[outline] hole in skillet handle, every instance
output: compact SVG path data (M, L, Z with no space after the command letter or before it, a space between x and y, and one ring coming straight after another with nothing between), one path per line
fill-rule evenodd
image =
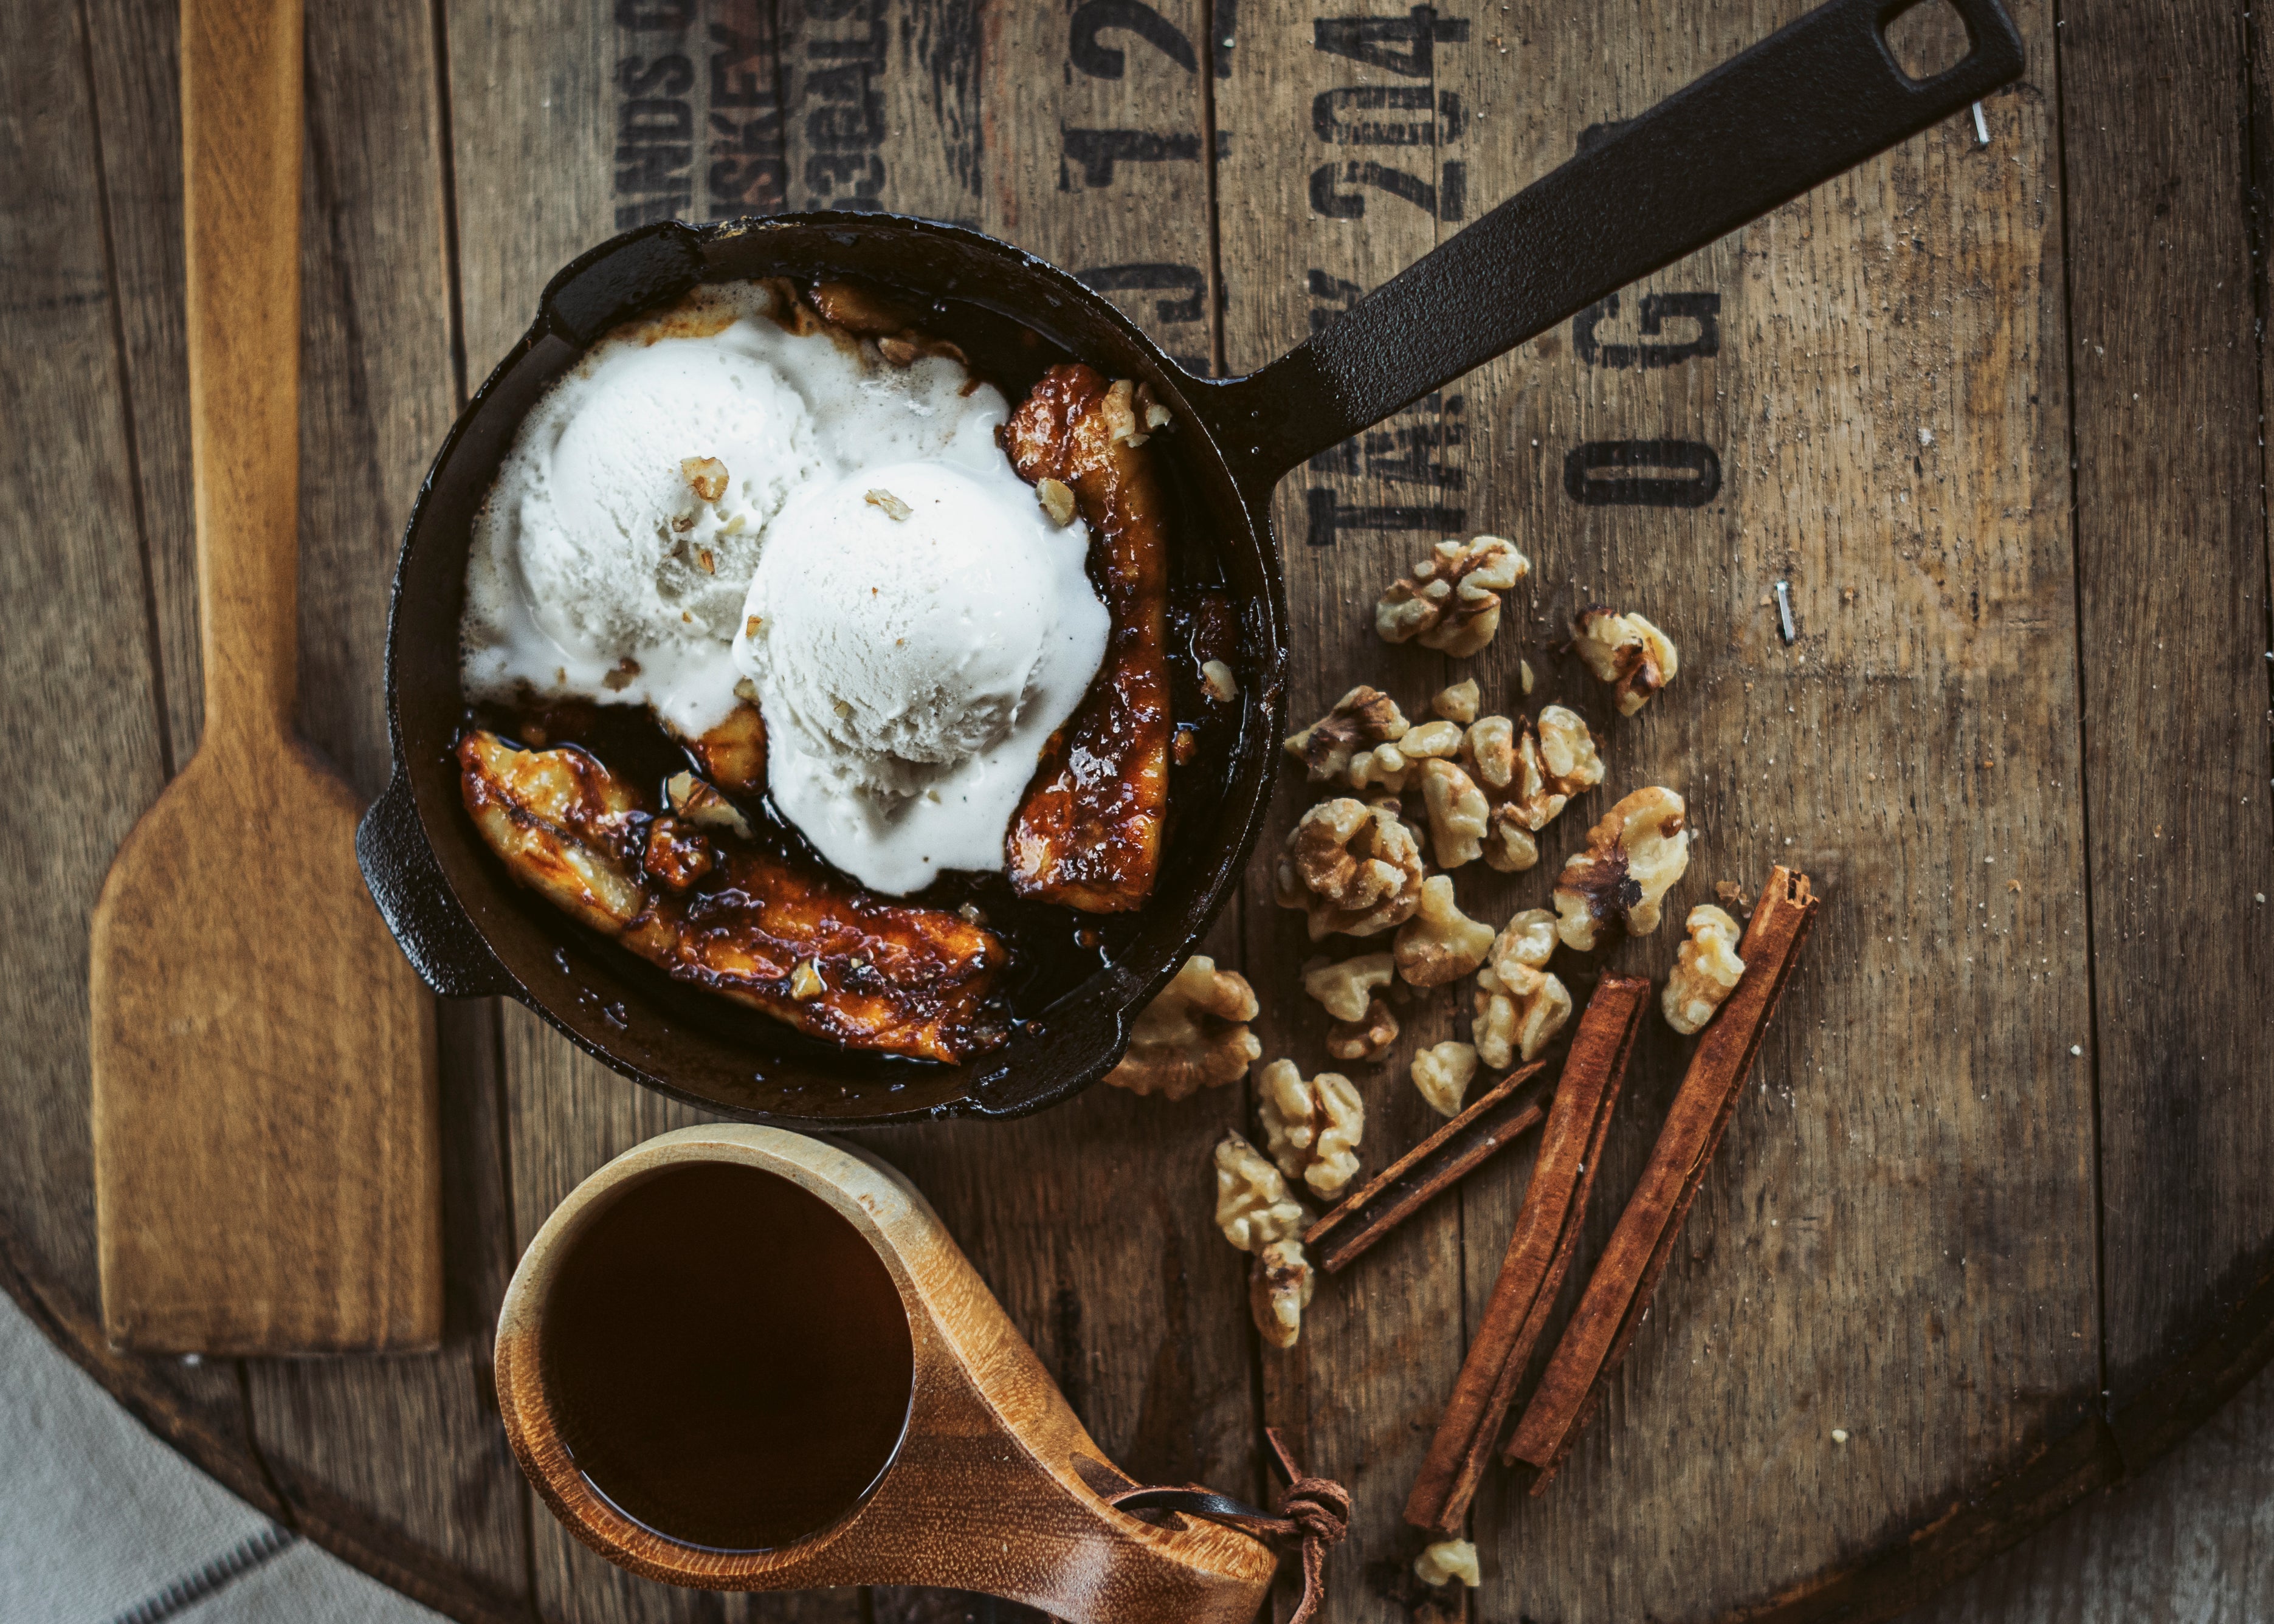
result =
M1901 9L1883 18L1879 34L1900 70L1915 85L1924 85L1962 65L1977 43L1967 19L1947 0L1905 0Z

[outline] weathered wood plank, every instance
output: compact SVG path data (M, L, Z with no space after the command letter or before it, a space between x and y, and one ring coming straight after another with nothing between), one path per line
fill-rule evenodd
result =
M1455 11L1252 3L1242 6L1216 109L1226 368L1249 372L1331 320L1474 213L1460 189L1469 132L1438 112L1438 83L1472 29ZM1463 1355L1462 1206L1451 1200L1419 1213L1346 1275L1320 1284L1295 1350L1261 1353L1265 1418L1284 1430L1306 1470L1339 1478L1355 1496L1351 1539L1334 1554L1333 1620L1380 1616L1412 1551L1399 1513ZM1274 505L1296 643L1288 696L1290 726L1304 726L1358 681L1390 690L1411 717L1427 718L1431 693L1468 670L1415 645L1393 649L1373 632L1374 598L1439 538L1472 523L1473 401L1465 383L1314 461L1283 481ZM1403 999L1400 1039L1379 1063L1337 1065L1324 1055L1324 1019L1300 990L1297 970L1309 955L1383 950L1387 938L1309 944L1301 917L1272 904L1269 868L1291 824L1317 796L1287 767L1246 893L1246 959L1264 1010L1264 1056L1350 1075L1366 1099L1365 1170L1378 1170L1440 1123L1407 1076L1413 1053L1465 1030L1449 992ZM1512 663L1480 671L1487 711L1506 711ZM1463 906L1482 917L1485 894L1509 887L1466 876ZM1331 22L1359 12L1385 19L1364 38ZM1411 178L1403 197L1380 184L1385 167Z
M1488 1611L1677 1613L1699 1593L1765 1598L1807 1551L1864 1548L1886 1498L1916 1506L1948 1487L1946 1462L2071 1420L2091 1380L2090 1151L2084 1068L2052 1064L2083 1022L2079 831L2052 783L2074 785L2074 741L2048 737L2059 698L1984 716L1994 688L2074 692L2057 461L2059 365L2034 340L2057 285L2043 184L2051 148L2040 99L1999 103L2028 125L1970 170L1954 131L1799 205L1637 291L1719 295L1720 355L1646 370L1603 346L1642 342L1632 292L1623 318L1585 324L1596 365L1574 353L1577 335L1551 335L1444 396L1441 423L1466 431L1465 455L1399 459L1430 431L1344 451L1344 467L1404 466L1397 494L1280 501L1297 620L1334 652L1293 686L1299 724L1352 680L1384 679L1414 711L1437 677L1425 658L1374 643L1364 610L1412 549L1335 532L1334 553L1305 551L1311 508L1460 506L1465 527L1506 530L1534 556L1542 618L1474 663L1489 704L1513 703L1519 653L1541 676L1532 708L1555 697L1605 718L1584 674L1545 649L1573 606L1604 596L1665 615L1690 658L1683 679L1641 719L1608 726L1608 796L1656 780L1688 793L1707 841L1678 900L1796 855L1834 889L1834 951L1818 947L1763 1077L1838 1079L1836 1115L1755 1100L1691 1228L1701 1263L1719 1230L1786 1191L1853 1191L1853 1210L1799 1213L1800 1249L1762 1226L1746 1244L1817 1291L1762 1299L1703 1270L1668 1285L1623 1385L1640 1427L1695 1432L1702 1459L1745 1453L1792 1479L1756 1541L1699 1525L1680 1470L1632 1458L1616 1402L1556 1495L1535 1507L1483 1506ZM1630 115L1803 9L1790 4L1660 30L1627 7L1581 19L1538 10L1438 11L1426 79L1418 38L1370 75L1435 111L1434 151L1417 139L1370 158L1429 182L1448 213L1448 162L1465 163L1464 212L1479 211L1564 158L1585 125ZM1900 1425L1883 1436L1901 1457L1830 1492L1777 1405L1856 1404L1866 1371L1808 1328L1830 1309L1878 1327L1886 1272L1905 1274L1918 1409L1939 1373L1980 1387L2022 1362L2039 1398L2012 1410L1966 1401L1930 1418L1942 1447ZM1713 446L1728 474L1713 507L1583 506L1564 491L1564 458L1582 444L1674 437ZM1244 246L1239 75L1224 104L1224 214L1235 368L1266 357L1241 349L1240 312L1298 295L1285 246L1359 226L1316 219ZM1680 1057L1662 1031L1641 1054L1593 1222L1599 1238L1647 1146ZM1681 1350L1706 1362L1735 1342L1751 1368L1784 1366L1746 1412L1688 1417L1661 1372ZM1449 1383L1404 1357L1412 1402L1373 1402L1353 1452L1410 1477L1411 1407L1426 1426ZM1467 1198L1469 1308L1480 1311L1522 1184L1503 1174ZM2004 862L2032 894L2002 918L1924 929L1898 899L1986 891L1973 877ZM1539 903L1592 814L1586 802L1552 831L1540 868L1511 888L1463 879L1464 906L1483 918ZM1660 1501L1663 1528L1697 1530L1609 1578L1597 1518ZM1951 1212L1977 1157L2039 1169L2010 1194ZM1924 1033L1905 1063L1883 1038L1951 1000L1954 979L1979 1029ZM1320 203L1363 195L1369 248L1389 209L1419 231L1419 207L1343 189L1352 156L1337 153ZM1757 603L1779 575L1797 586L1804 637L1788 655ZM1365 1303L1374 1336L1411 1335L1432 1323L1427 1282L1401 1303ZM2032 1109L1971 1110L1993 1079L2051 1074L2056 1088ZM1337 132L1306 80L1275 86L1280 118ZM1924 211L1941 252L1897 260L1895 211ZM1936 470L1909 466L1919 426L1965 440ZM1242 37L1284 76L1299 56L1252 15ZM1457 500L1419 478L1432 460L1469 476ZM1458 1304L1435 1310L1436 1339L1458 1348ZM1628 955L1662 973L1673 931ZM1910 552L1894 580L1849 560ZM1417 1253L1398 1261L1423 1282L1453 1274ZM1985 802L2013 810L2014 832L1977 821ZM1831 748L1858 769L1852 776L1810 770ZM1701 328L1672 322L1659 342L1696 342ZM1310 1369L1342 1352L1312 1332ZM1856 1177L1859 1154L1909 1171ZM1282 213L1311 201L1279 180ZM1921 720L1920 685L1943 688ZM1368 286L1394 263L1344 279Z
M89 62L103 146L103 193L117 297L137 499L147 546L169 759L178 764L194 751L202 726L201 659L198 639L187 405L177 4L137 5L88 0Z
M2256 899L2274 891L2274 780L2270 780L2268 575L2260 357L2255 345L2264 245L2248 236L2242 19L2234 6L2184 4L2139 15L2106 4L2065 9L2059 43L2067 153L2079 570L2094 914L2096 1052L2100 1079L2109 1386L2119 1401L2198 1336L2274 1255L2274 1199L2263 1173L2274 1147L2274 1105L2263 1088L2274 1044L2274 906ZM2182 549L2189 568L2156 568L2154 553Z
M312 26L304 311L303 727L368 793L382 780L387 753L378 683L387 587L400 527L424 464L454 410L448 358L431 22L424 8L403 7L389 17L315 19ZM445 1042L446 1060L472 1055L446 1075L454 1240L452 1347L440 1359L365 1364L258 1365L249 1371L259 1437L289 1498L352 1495L359 1511L427 1543L496 1588L521 1590L522 1490L502 1452L486 1448L486 1323L500 1285L496 1133L486 1131L488 1043L477 1016L471 1041ZM195 748L199 676L186 499L187 449L180 341L180 204L177 31L172 8L100 8L91 62L118 180L107 190L122 287L120 321L163 655L177 751ZM420 1412L421 1425L406 1429L387 1417L400 1402ZM421 1467L446 1470L454 1492L438 1494ZM432 1447L437 1436L463 1440L467 1454ZM412 244L428 245L420 275Z
M2227 1407L2138 1477L2090 1500L1906 1617L1909 1624L2243 1624L2274 1590L2274 1374L2261 1372Z
M0 661L11 711L0 748L22 789L0 813L0 849L8 854L0 888L15 943L0 1010L22 1041L11 1045L0 1094L0 1177L17 1264L71 1300L46 1305L53 1322L91 1327L96 1295L87 1071L87 919L113 850L163 783L169 763L147 588L117 284L109 270L90 41L73 9L16 4L7 11L10 49L0 66L0 150L11 179L0 215L0 252L11 271L0 304L0 348L11 358L0 382L0 412L11 427L0 453L0 512L17 543L0 560L0 579L12 608ZM130 1360L146 1400L162 1395L213 1436L241 1435L244 1423L235 1366Z
M17 177L0 220L10 275L0 324L10 363L1 381L10 432L0 439L0 496L9 535L43 538L41 546L12 545L0 560L12 611L1 662L11 703L5 755L23 789L0 812L7 912L19 948L1 994L11 1030L40 1038L9 1049L5 1156L13 1224L41 1265L93 1299L94 1271L87 1075L87 1019L86 919L115 847L166 777L114 320L115 307L99 211L99 169L83 41L74 12L22 4L10 8L11 48L0 67L11 116L0 130L8 170ZM107 635L93 635L86 606L104 605Z
M1553 636L1585 601L1657 605L1685 655L1683 675L1641 718L1608 726L1607 796L1652 781L1687 795L1700 842L1660 935L1623 956L1663 975L1684 910L1728 878L1753 889L1773 861L1814 875L1827 910L1684 1237L1690 1266L1668 1275L1603 1417L1547 1497L1480 1505L1488 1611L1669 1618L1770 1598L1937 1516L2031 1445L2078 1425L2097 1385L2090 1069L2067 1051L2085 1029L2086 942L2069 552L2065 523L2058 222L2051 99L2033 86L1989 103L1990 147L1955 120L1680 265L1489 370L1475 386L1494 437L1487 509L1533 545ZM1480 128L1496 131L1476 169L1490 199L1562 160L1585 126L1631 115L1806 8L1776 0L1660 26L1651 6L1568 12L1517 4L1459 62ZM1702 505L1593 504L1574 499L1569 459L1606 441L1672 439L1717 458L1721 488ZM1654 1021L1606 1162L1599 1240L1652 1138L1686 1048ZM1487 1190L1471 1206L1472 1304L1490 1274ZM1594 1560L1616 1525L1660 1530L1616 1565ZM1782 645L1770 593L1790 581L1799 639ZM2050 13L2020 6L2038 64L2049 63ZM1557 688L1592 686L1566 657L1551 662ZM1711 1481L1749 1485L1707 1517Z

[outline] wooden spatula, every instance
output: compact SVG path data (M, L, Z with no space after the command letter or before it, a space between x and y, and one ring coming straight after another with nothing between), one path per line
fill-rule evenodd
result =
M120 847L93 915L91 974L94 1145L102 1317L113 1343L144 1351L269 1354L416 1348L438 1342L441 1318L439 1156L431 1004L369 901L353 855L357 797L295 739L299 184L302 138L300 0L184 0L182 31L189 377L205 698L201 746Z

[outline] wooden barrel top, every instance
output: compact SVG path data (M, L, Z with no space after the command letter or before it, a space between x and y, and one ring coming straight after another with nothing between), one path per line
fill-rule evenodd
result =
M1521 657L1552 697L1577 691L1555 618L1584 598L1642 608L1681 643L1680 679L1609 742L1614 783L1683 789L1702 834L1690 889L1797 861L1829 897L1815 940L1608 1405L1549 1494L1480 1500L1480 1618L1560 1620L1886 1617L2166 1447L2274 1354L2274 910L2261 216L2268 38L2226 8L2019 0L2029 80L1495 363L1286 479L1276 501L1298 638L1291 713L1303 720L1361 679L1421 706L1450 667L1371 633L1372 599L1439 531L1489 529L1519 538L1538 591L1472 671L1510 705ZM1804 10L1802 1L1294 4L1289 0L621 0L555 7L442 0L309 11L305 250L302 726L369 794L388 766L378 678L394 549L430 454L561 262L629 223L857 203L970 222L1078 270L1189 362L1234 373L1263 362L1574 148ZM615 1152L696 1116L599 1070L517 1006L445 1006L448 1343L439 1356L299 1362L137 1360L107 1351L96 1329L87 1079L86 918L112 849L200 736L184 386L176 24L168 7L6 0L4 507L7 1030L0 1123L8 1288L145 1422L257 1507L459 1620L925 1619L941 1599L913 1591L727 1598L658 1588L606 1568L535 1507L508 1454L489 1387L491 1318L519 1245L573 1184ZM1104 1088L1039 1118L858 1134L921 1184L1105 1447L1138 1477L1261 1493L1260 1422L1358 1497L1329 1618L1422 1617L1398 1512L1512 1224L1521 1167L1487 1173L1320 1292L1294 1353L1260 1351L1245 1315L1241 1263L1209 1223L1209 1147L1250 1110L1236 1087L1173 1106ZM1294 987L1301 931L1254 879L1213 944L1260 989L1265 1053L1319 1065L1321 1033ZM1600 1244L1671 1096L1680 1050L1654 1021L1615 1126L1590 1243ZM1362 1070L1373 1167L1430 1124L1403 1061L1459 1027L1444 999L1415 1003L1394 1062ZM1666 440L1693 483L1616 502L1570 470L1623 440ZM1587 818L1564 817L1532 875L1462 881L1480 916L1534 904ZM1676 934L1661 929L1618 960L1662 975ZM1789 581L1799 635L1788 647L1767 603Z

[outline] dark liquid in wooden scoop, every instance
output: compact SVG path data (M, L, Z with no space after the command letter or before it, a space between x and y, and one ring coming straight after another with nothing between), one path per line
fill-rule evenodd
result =
M890 1463L903 1432L912 1392L913 1348L905 1311L892 1277L870 1244L837 1212L786 1179L747 1165L702 1163L669 1168L619 1192L567 1247L543 1316L538 1352L548 1396L574 1461L594 1488L638 1522L680 1543L736 1551L775 1549L825 1527L856 1505Z

